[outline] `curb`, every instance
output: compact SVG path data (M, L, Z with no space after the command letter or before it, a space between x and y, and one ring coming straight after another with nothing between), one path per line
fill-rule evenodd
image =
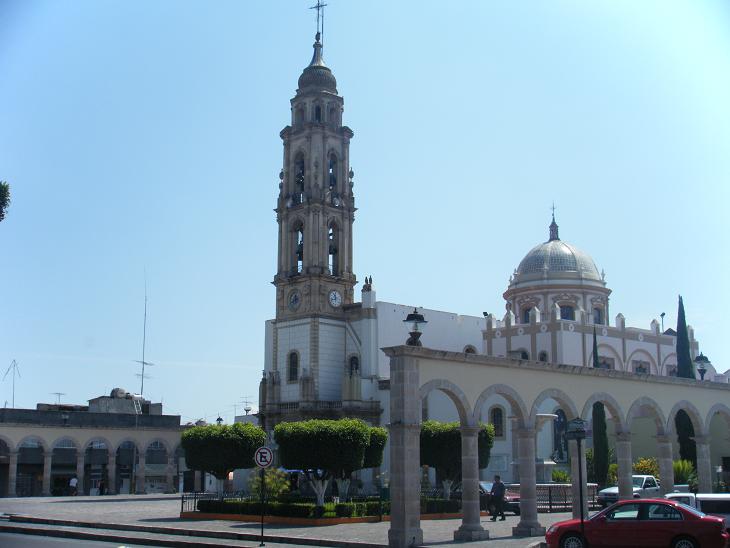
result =
M261 538L259 534L227 531L215 531L169 527L73 521L17 515L8 515L9 522L98 529L194 537L259 542ZM342 541L301 537L270 535L264 534L264 541L279 544L291 544L309 546L318 546L332 548L384 548L385 545L358 541ZM198 544L180 544L180 546L220 546L220 544L200 543ZM130 538L120 537L127 542L131 542ZM175 544L167 544L164 546L178 546ZM67 531L59 531L65 533L71 533ZM1 524L2 528L7 527ZM24 531L29 529L24 527ZM105 534L104 538L108 538Z

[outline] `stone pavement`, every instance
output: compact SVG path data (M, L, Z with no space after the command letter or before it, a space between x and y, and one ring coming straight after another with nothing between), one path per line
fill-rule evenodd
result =
M226 531L258 534L260 524L219 520L183 520L179 518L180 506L180 495L163 496L159 495L119 496L89 497L0 498L0 514L17 514L42 518L108 524L122 524L167 527L210 532L212 536L218 531ZM389 522L381 522L309 527L267 524L265 533L290 538L286 542L296 543L299 538L303 543L310 539L319 539L345 543L358 542L387 545ZM452 534L461 524L461 520L425 520L420 523L424 534L424 545L457 544L461 546L516 547L527 547L545 539L541 537L515 538L511 537L511 529L520 521L518 516L509 515L506 521L491 522L486 516L481 518L482 526L490 532L490 540L484 541L454 543ZM566 513L538 514L539 522L546 527L553 523L571 517Z

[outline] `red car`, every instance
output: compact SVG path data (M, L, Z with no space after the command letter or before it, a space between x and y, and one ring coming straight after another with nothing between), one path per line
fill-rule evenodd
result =
M640 547L685 548L726 548L730 535L725 531L724 522L721 518L706 515L686 505L665 499L635 499L618 502L584 521L585 538L581 533L580 519L573 519L556 523L547 530L546 537L548 548Z

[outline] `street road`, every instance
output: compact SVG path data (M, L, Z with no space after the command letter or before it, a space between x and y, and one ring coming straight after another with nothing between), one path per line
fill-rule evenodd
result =
M125 545L117 543L93 541L88 541L76 539L55 538L29 535L0 533L0 546L3 548L69 548L73 547L86 548L127 548L146 548L139 545ZM154 548L149 545L147 548Z

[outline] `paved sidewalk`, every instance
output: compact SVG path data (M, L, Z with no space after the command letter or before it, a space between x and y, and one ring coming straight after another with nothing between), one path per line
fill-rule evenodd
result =
M258 534L260 524L219 520L183 520L179 519L180 505L180 495L140 495L136 496L18 498L0 498L0 513L13 514L79 522L91 522L103 524L122 524L164 527L208 532L213 537L217 531L225 531ZM360 542L387 545L388 522L308 527L267 524L266 534L290 538L288 542L307 539L319 539L342 542ZM482 524L490 533L490 541L463 543L453 543L453 532L461 525L461 520L425 520L420 523L424 533L424 545L457 544L461 546L527 547L543 539L538 537L520 539L511 537L511 530L519 521L519 517L510 515L506 521L491 522L488 518L482 518ZM546 527L555 522L569 518L567 513L539 514L540 523Z

